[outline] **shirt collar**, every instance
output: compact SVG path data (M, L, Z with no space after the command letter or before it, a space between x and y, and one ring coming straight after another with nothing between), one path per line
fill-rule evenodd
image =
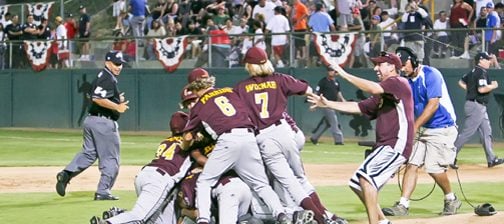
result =
M104 69L112 78L115 83L117 83L118 82L116 77L115 76L109 69L110 68L105 67Z
M484 68L478 65L476 65L475 68L479 68L480 69L484 71L482 72L486 72L488 71Z

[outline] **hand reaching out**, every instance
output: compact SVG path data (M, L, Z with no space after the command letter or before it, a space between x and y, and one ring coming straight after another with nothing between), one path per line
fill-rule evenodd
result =
M327 107L327 103L328 101L322 94L319 96L313 93L308 95L308 102L312 104L310 107L311 111L312 110L318 107L323 108Z

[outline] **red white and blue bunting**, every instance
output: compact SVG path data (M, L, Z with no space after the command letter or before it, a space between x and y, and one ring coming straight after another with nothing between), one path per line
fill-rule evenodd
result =
M326 65L329 64L329 61L334 61L340 65L340 66L344 67L350 58L353 51L353 47L355 43L357 37L357 33L349 33L329 34L325 34L317 32L314 32L315 46L318 53L321 59Z
M24 49L27 57L31 64L33 70L38 72L43 70L47 67L50 57L51 53L50 49L51 49L52 40L49 40L45 41L24 41Z
M158 60L162 63L164 67L168 72L172 72L176 70L182 61L187 45L187 36L182 36L178 37L171 37L162 39L154 38L154 49Z
M46 3L31 3L33 4L28 3L26 4L28 12L28 14L29 14L33 15L34 19L34 24L38 26L39 25L41 24L41 19L44 18L48 19L49 17L50 11L52 6L54 2L48 2Z

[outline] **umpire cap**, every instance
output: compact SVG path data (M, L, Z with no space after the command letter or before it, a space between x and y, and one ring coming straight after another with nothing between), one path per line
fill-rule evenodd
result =
M121 51L117 51L113 50L114 51L110 51L106 54L105 59L106 61L110 61L116 64L122 64L127 63L123 58L123 53Z
M491 56L486 52L481 52L477 54L476 55L474 59L474 60L477 64L481 59L491 60Z
M170 128L173 136L174 135L181 134L185 127L188 121L188 115L185 113L181 111L178 111L173 114L172 114L170 122Z

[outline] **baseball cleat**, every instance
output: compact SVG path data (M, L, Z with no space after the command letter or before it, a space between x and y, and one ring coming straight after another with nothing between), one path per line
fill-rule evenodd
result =
M116 207L112 207L108 210L103 212L102 214L102 218L105 220L118 215L125 212L126 210L127 209L123 209Z
M95 193L94 201L95 200L119 200L119 197L109 194L101 194Z
M58 173L56 177L57 178L56 191L61 197L65 196L67 184L69 183L70 177L68 173L64 171L62 171Z
M309 210L302 210L300 211L295 211L293 215L293 224L303 224L310 223L312 222L314 218L314 214L313 211Z
M90 220L90 224L106 224L106 222L101 220L99 217L95 216L93 216Z

